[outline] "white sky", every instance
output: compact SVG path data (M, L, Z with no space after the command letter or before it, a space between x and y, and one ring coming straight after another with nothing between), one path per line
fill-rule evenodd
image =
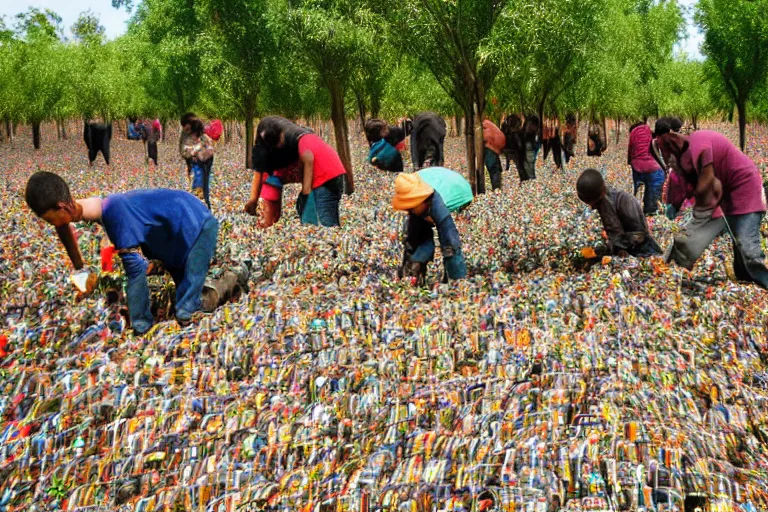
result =
M70 29L81 12L90 9L99 16L101 24L105 27L107 36L113 38L118 36L125 32L129 14L123 9L114 9L111 4L111 0L0 0L0 16L5 16L6 25L12 25L16 14L27 11L29 7L48 8L56 12L62 17L66 37L71 37ZM688 38L679 44L679 49L685 52L691 59L703 59L698 47L704 37L693 24L692 13L696 0L677 0L687 10L686 14Z
M62 17L62 23L66 37L71 38L71 27L76 21L80 13L90 9L99 17L101 25L105 27L106 35L110 38L117 37L126 31L127 27L126 23L130 16L123 8L119 10L112 7L111 0L0 0L0 16L4 16L6 25L13 26L15 15L26 11L31 7L35 7L41 10L48 8L55 12Z

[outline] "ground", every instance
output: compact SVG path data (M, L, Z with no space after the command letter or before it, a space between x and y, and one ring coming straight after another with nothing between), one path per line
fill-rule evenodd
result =
M519 184L514 170L504 174L504 191L484 195L456 219L471 276L464 281L440 286L441 262L432 263L427 289L397 283L402 216L390 208L394 176L366 167L362 137L352 140L356 193L343 199L341 230L299 226L293 203L299 189L288 185L282 221L267 231L257 230L254 219L242 213L252 176L242 167L242 145L221 143L217 149L212 189L214 213L222 223L219 258L253 260L250 295L185 329L167 321L141 339L124 329L100 296L78 301L68 278L73 271L51 228L35 219L22 200L26 178L37 169L57 172L70 182L75 197L149 187L188 188L173 134L160 147L160 167L146 169L141 142L113 140L111 169L101 159L90 169L82 140L58 141L48 128L40 151L32 151L30 136L23 129L14 143L0 144L0 220L0 300L6 312L0 330L0 511L30 501L41 507L102 505L106 511L147 498L188 508L225 503L238 490L240 503L304 506L313 499L360 509L361 490L366 488L370 506L416 498L420 511L435 497L443 509L448 485L468 487L479 508L487 497L501 510L513 495L547 499L552 510L568 491L562 479L582 480L581 496L605 496L600 478L619 481L636 508L638 466L659 502L687 496L708 486L712 498L749 498L759 506L768 467L767 354L768 293L729 280L730 242L723 237L708 251L691 274L655 260L614 259L580 271L579 250L600 241L599 219L577 200L573 187L579 171L589 166L605 170L610 184L631 190L624 137L600 159L587 159L582 139L567 171L557 172L539 159L536 182ZM765 127L756 127L747 152L765 169L768 143ZM448 138L446 166L466 173L463 138ZM79 225L85 258L98 265L98 230ZM682 221L652 220L652 231L663 248ZM708 484L686 485L676 474L700 475ZM566 453L583 453L579 467L566 465ZM734 141L738 136L733 126L716 124ZM78 487L102 481L88 494ZM123 463L137 454L144 464ZM130 476L144 476L134 488Z

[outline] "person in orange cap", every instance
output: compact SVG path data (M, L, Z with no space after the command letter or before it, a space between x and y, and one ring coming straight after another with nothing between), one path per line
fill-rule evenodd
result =
M442 253L445 273L444 280L466 278L467 271L461 248L459 234L447 203L452 204L451 198L445 198L417 173L399 175L395 180L395 194L392 200L392 208L409 213L406 230L404 263L401 270L402 276L416 278L418 282L423 282L426 272L427 264L433 259L435 250L433 226L437 231ZM444 192L451 193L454 188L447 185L448 179ZM436 180L433 185L438 186L444 180Z

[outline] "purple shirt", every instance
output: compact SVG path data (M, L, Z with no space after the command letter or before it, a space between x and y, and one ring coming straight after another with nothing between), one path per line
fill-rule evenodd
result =
M695 132L688 136L689 147L680 160L680 165L684 172L700 174L703 168L710 164L714 166L714 176L722 182L723 194L720 205L725 215L740 215L766 211L766 207L763 197L762 179L758 170L753 161L745 155L724 136L716 131L701 130Z
M630 134L628 152L629 150L629 160L630 164L635 171L641 173L647 173L659 170L661 165L654 159L651 153L651 146L653 138L650 127L645 123L633 129Z

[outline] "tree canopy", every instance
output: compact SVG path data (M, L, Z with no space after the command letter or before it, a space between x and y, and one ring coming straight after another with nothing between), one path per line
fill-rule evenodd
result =
M683 11L676 0L536 0L394 0L384 3L367 0L113 0L113 7L128 10L132 15L127 32L109 41L97 15L90 11L82 12L66 38L61 18L53 11L32 8L0 23L0 120L7 125L79 118L98 118L107 121L133 116L154 116L171 120L188 111L245 123L246 137L253 139L253 123L262 115L277 114L294 119L330 118L333 122L337 149L351 172L348 119L382 117L392 121L427 110L464 119L469 177L479 193L483 191L481 122L486 115L497 123L507 113L537 113L549 118L575 114L590 118L646 119L669 113L695 123L708 116L729 116L735 108L741 120L768 118L768 15L768 0L698 0L694 18L704 34L704 62L694 61L674 49L684 35ZM243 164L249 165L248 147Z

